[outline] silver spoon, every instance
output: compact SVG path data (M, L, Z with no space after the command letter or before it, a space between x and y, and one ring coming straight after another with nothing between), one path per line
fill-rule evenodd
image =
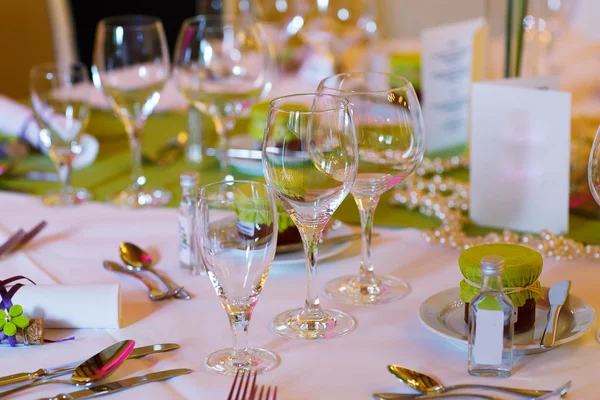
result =
M135 345L134 340L127 340L111 345L82 363L76 368L69 380L59 379L42 380L23 385L6 391L0 392L0 398L23 390L29 388L51 383L59 383L68 384L80 387L86 387L107 377L113 373L128 357L133 350Z
M139 247L131 243L122 242L119 247L120 257L130 270L138 272L147 271L151 272L165 284L174 295L176 298L188 300L192 297L184 288L177 285L167 277L160 274L154 269L151 255Z
M158 289L148 280L143 276L130 271L124 267L114 262L105 260L103 263L104 268L111 271L127 275L135 278L142 282L147 288L149 292L149 298L154 301L160 301L168 298L173 296L173 292L166 292Z
M452 390L465 389L477 389L490 390L513 394L531 398L536 398L553 392L542 390L530 390L513 388L478 384L464 384L449 386L444 386L432 377L404 367L396 365L389 365L388 370L396 377L409 386L425 394L441 394ZM568 385L559 391L561 396L565 394L570 386Z

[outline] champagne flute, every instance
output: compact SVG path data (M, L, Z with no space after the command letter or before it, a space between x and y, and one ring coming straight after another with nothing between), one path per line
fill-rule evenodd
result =
M267 350L247 346L247 335L249 322L267 278L275 253L278 229L278 216L274 199L266 185L257 182L241 181L229 181L210 184L202 188L199 193L196 217L196 236L201 256L206 266L209 277L229 318L234 340L234 347L216 351L207 357L206 366L215 372L227 375L235 375L238 369L246 369L259 373L271 370L278 365L279 359L275 354Z
M376 11L376 2L371 0L301 0L304 11L304 27L299 32L300 36L317 49L333 57L333 68L335 73L341 73L343 68L343 56L351 48L367 44L376 35L377 25L375 21Z
M328 283L325 288L326 294L335 301L359 305L381 304L397 300L408 294L409 288L405 282L395 276L376 276L371 260L371 234L375 211L381 195L401 182L416 169L423 157L425 148L425 131L420 106L414 90L409 81L402 77L389 74L375 73L345 73L326 78L319 84L318 93L339 95L348 99L352 107L357 139L359 156L358 173L351 191L360 213L362 232L362 258L359 274L340 277Z
M154 188L146 185L147 181L142 169L141 137L148 116L152 113L160 98L160 92L168 78L170 73L170 64L165 34L161 21L155 17L136 15L110 17L102 20L97 25L94 53L93 79L96 86L103 91L114 112L121 120L125 127L130 142L132 166L132 185L117 194L111 200L114 205L135 208L139 207L164 205L170 201L171 193L163 188Z
M307 297L303 308L285 311L274 318L271 327L274 332L283 337L299 339L328 339L346 334L352 330L355 324L352 317L340 311L321 309L316 281L318 247L324 228L335 211L348 194L356 176L357 166L357 153L356 140L349 102L339 96L309 94L301 94L277 98L271 102L263 144L262 156L266 182L273 188L280 203L289 214L301 234L306 254L307 286Z
M185 20L179 33L174 56L174 75L179 90L198 110L211 116L215 125L219 141L217 154L221 163L221 168L226 174L230 173L227 153L229 136L235 125L237 118L245 114L249 109L269 88L269 78L271 59L267 40L261 26L248 16L224 15L213 16L201 15Z
M44 204L52 206L65 206L82 203L92 199L91 193L85 189L71 187L69 183L73 160L82 151L79 139L89 120L89 107L86 86L89 82L89 74L86 66L79 63L63 66L52 64L42 64L33 67L30 72L30 96L34 116L40 128L40 140L43 146L48 149L48 153L56 168L62 186L61 190L48 193L43 198ZM84 95L75 100L73 96L69 96L69 91L79 85Z

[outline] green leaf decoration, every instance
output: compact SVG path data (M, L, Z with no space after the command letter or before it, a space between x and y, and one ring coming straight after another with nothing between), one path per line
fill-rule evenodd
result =
M8 336L13 336L16 334L17 330L17 328L15 324L11 322L6 322L3 329L4 334Z
M23 329L30 325L29 324L30 320L25 316L16 316L18 317L14 317L11 321L13 323L19 328Z
M23 314L23 310L22 306L17 304L18 305L14 305L10 308L9 315L12 317L17 317Z
M0 319L4 320L5 316L6 316L6 314L5 310L1 309L0 310Z
M0 320L0 330L2 330L6 322L4 319L4 318L3 316Z

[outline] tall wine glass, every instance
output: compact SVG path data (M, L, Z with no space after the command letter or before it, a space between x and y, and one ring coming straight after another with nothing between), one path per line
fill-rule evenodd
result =
M304 27L298 32L308 43L333 57L333 66L336 73L342 72L344 55L350 48L366 44L376 35L377 25L375 21L376 13L376 1L370 0L300 0L304 5Z
M57 206L65 206L82 203L92 198L91 193L85 189L71 187L69 183L73 160L81 151L79 140L80 135L87 125L89 118L89 106L87 96L81 96L75 100L73 96L69 96L68 90L80 84L82 92L86 90L86 84L89 84L89 74L86 66L79 63L69 65L43 64L34 66L30 72L30 95L34 116L40 128L40 143L48 149L48 153L57 170L62 187L60 191L53 191L43 197L43 201L46 205Z
M300 339L328 339L346 334L354 328L354 321L351 316L336 310L322 310L318 294L319 290L316 282L318 247L325 226L348 193L356 177L357 165L357 153L356 140L349 102L341 97L327 95L301 94L277 98L271 102L263 144L263 163L265 178L283 207L289 214L301 234L306 254L307 288L306 300L303 308L285 311L274 318L272 328L275 333L284 337Z
M588 167L588 181L591 192L594 199L600 207L600 128L598 128L592 147L589 158ZM598 328L596 334L598 341L600 341L600 328Z
M160 98L160 92L171 73L166 39L161 21L155 17L136 15L126 15L106 18L100 21L97 27L95 41L93 75L95 85L104 92L114 112L121 120L125 127L130 142L132 166L131 186L116 194L112 199L112 203L119 206L132 207L159 206L168 203L172 195L167 189L149 187L142 168L141 136L148 116L152 113Z
M209 369L222 374L234 375L238 369L246 369L260 373L275 368L279 362L278 357L270 351L247 346L247 335L249 322L267 278L274 257L277 240L278 226L278 216L274 200L267 186L258 182L236 181L228 181L207 185L200 190L196 218L196 236L199 246L200 254L205 264L211 281L229 318L234 340L234 347L216 351L207 357L206 364Z
M221 162L221 169L229 174L227 154L229 136L235 125L236 119L245 114L250 108L268 88L271 59L267 39L260 25L248 16L224 15L213 16L201 15L184 21L179 34L174 56L174 75L179 90L197 109L211 116L214 122L219 139L218 156Z
M425 148L425 131L419 103L412 85L405 78L389 74L373 73L345 73L326 78L321 82L318 89L319 93L339 95L348 99L352 107L357 137L359 157L358 173L351 191L360 212L362 232L362 259L358 275L350 275L335 279L326 285L325 291L330 298L340 302L361 305L385 303L403 298L409 291L408 285L400 279L393 276L376 276L371 260L371 234L375 211L381 195L401 182L416 169L423 157Z

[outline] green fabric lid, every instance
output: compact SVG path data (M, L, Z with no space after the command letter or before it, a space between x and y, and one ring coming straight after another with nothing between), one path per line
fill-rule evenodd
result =
M262 208L264 211L264 204L262 205L256 201L248 200L248 202L243 201L236 203L235 211L240 221L258 224L266 224L270 223L267 212L261 211ZM276 199L276 203L278 215L278 232L283 232L291 226L296 226L285 209L280 204ZM266 182L263 176L253 180L263 183Z
M480 270L480 264L482 257L490 255L496 255L504 258L504 273L502 280L504 288L523 288L531 286L542 289L538 279L542 272L543 266L543 259L540 253L527 247L514 244L485 244L466 249L460 254L458 262L462 275L468 280L480 286L483 280ZM528 299L536 299L540 296L532 291L527 290L508 294L515 307L522 307ZM478 294L480 289L469 284L463 279L460 284L461 294L461 299L466 302L470 302L474 296Z

